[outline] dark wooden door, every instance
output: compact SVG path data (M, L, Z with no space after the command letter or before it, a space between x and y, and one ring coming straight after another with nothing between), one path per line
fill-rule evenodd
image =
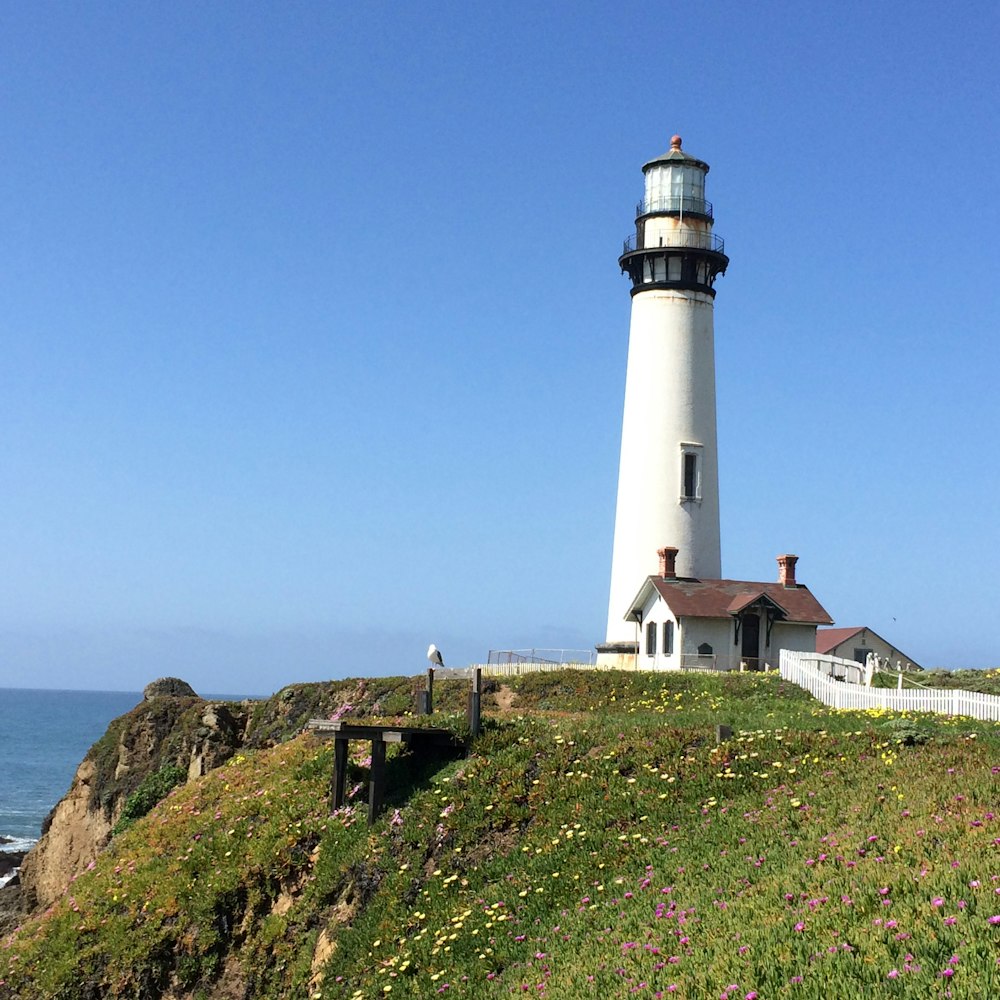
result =
M754 667L759 656L760 618L757 614L749 613L743 615L741 629L742 636L741 647L741 657Z

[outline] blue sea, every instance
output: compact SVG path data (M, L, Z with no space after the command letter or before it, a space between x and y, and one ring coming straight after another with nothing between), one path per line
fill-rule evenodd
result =
M13 843L0 845L0 850L24 850L39 837L43 819L69 788L76 770L90 746L104 734L110 721L134 707L143 699L139 692L109 692L0 689L0 836L12 839Z

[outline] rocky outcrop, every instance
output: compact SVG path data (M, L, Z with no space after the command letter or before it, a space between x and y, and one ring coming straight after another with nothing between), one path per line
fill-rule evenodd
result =
M21 907L30 910L44 908L61 895L74 875L84 869L107 843L131 795L168 764L183 770L191 780L220 765L242 745L247 709L239 705L209 702L181 691L192 689L185 682L169 678L147 686L143 703L112 722L106 734L92 747L78 769L69 790L43 823L42 836L21 865Z
M200 726L195 730L187 764L188 780L192 780L207 773L227 760L242 743L246 718L244 713L237 717L226 704L219 703L206 703L200 715Z
M0 928L20 915L46 907L62 894L72 877L87 867L109 841L132 796L146 798L163 768L178 768L192 781L222 764L239 749L259 749L276 744L300 732L309 718L352 715L400 714L414 704L411 678L350 679L320 683L291 685L265 701L253 703L210 702L198 697L189 684L177 678L162 678L146 686L142 703L112 722L104 736L92 747L77 771L69 791L46 818L39 841L22 862L19 886L0 888ZM440 706L465 699L465 686L454 684L457 694L448 696L448 684L441 684ZM136 813L130 805L125 821Z
M178 678L169 677L157 679L146 686L143 692L144 699L149 700L156 697L197 697L196 692L188 683Z

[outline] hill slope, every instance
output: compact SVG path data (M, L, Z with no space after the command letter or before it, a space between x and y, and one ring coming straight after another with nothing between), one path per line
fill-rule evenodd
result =
M366 828L362 804L363 760L351 766L359 804L331 814L326 802L332 749L304 734L271 748L240 752L221 767L171 793L150 814L119 835L58 902L0 945L0 998L190 998L435 996L499 997L521 992L544 996L804 997L976 997L1000 995L1000 821L1000 726L982 723L829 712L775 677L565 673L515 679L467 759L447 761L392 758L388 809L375 829ZM732 725L738 735L717 746L714 724Z

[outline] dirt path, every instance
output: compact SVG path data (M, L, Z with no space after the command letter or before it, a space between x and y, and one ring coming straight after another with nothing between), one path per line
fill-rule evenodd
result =
M507 684L502 684L494 695L497 706L500 710L506 712L512 710L513 706L517 699L517 695Z

